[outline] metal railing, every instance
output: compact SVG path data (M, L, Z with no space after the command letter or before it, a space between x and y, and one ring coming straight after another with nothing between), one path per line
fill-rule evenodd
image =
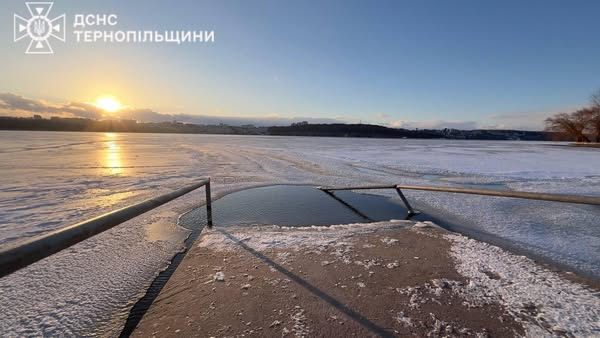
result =
M331 191L344 190L368 190L391 189L395 189L402 200L408 211L408 218L418 214L412 207L403 193L401 189L452 193L481 195L501 197L516 198L547 201L579 204L596 205L600 206L600 197L559 194L536 193L512 191L505 191L478 189L458 188L434 186L404 185L395 184L393 185L375 185L361 186L339 187L317 187L335 198Z
M212 213L210 177L199 182L177 190L85 221L21 241L4 245L0 249L0 278L36 262L131 219L171 201L201 187L205 186L206 198L207 225L212 228ZM403 193L402 189L492 196L516 198L580 204L596 205L600 206L600 197L522 192L459 188L432 186L404 185L393 184L395 185L379 185L336 187L331 186L319 187L322 191L348 205L332 193L337 190L362 190L395 189L402 200L408 211L408 218L418 214L412 207Z
M166 194L134 204L82 222L46 233L26 240L7 244L0 247L0 278L5 276L58 252L127 221L173 200L201 187L205 186L206 196L207 225L212 228L212 214L210 177L199 182Z

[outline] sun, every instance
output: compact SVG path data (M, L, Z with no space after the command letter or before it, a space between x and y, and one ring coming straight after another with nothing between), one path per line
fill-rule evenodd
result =
M113 113L120 110L124 107L123 106L118 100L111 96L102 96L104 97L99 97L96 101L94 105L99 108L107 112L112 113Z

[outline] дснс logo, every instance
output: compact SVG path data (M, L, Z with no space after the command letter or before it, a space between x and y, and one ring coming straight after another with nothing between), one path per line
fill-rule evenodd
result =
M16 42L27 36L31 39L30 43L25 54L53 54L53 51L48 40L53 37L63 42L65 41L66 33L65 15L64 14L51 20L48 17L54 2L25 2L31 16L28 20L16 14L14 16L14 41Z

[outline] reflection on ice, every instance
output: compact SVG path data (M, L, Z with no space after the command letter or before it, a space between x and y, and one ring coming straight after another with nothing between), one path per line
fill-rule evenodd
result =
M103 151L104 159L104 175L120 175L124 173L123 162L122 164L121 148L117 141L117 135L113 133L108 133L104 135L109 139L106 143L106 146Z

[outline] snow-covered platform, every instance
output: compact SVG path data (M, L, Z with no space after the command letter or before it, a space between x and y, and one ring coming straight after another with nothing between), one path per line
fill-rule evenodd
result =
M600 334L600 300L597 296L599 287L590 282L584 282L571 275L550 270L524 257L511 254L496 247L445 231L430 223L415 223L408 220L379 223L293 228L275 226L214 228L205 230L164 288L137 328L133 336L186 336L213 337L236 336L287 336L291 337L326 336L482 336L563 335L590 336Z

